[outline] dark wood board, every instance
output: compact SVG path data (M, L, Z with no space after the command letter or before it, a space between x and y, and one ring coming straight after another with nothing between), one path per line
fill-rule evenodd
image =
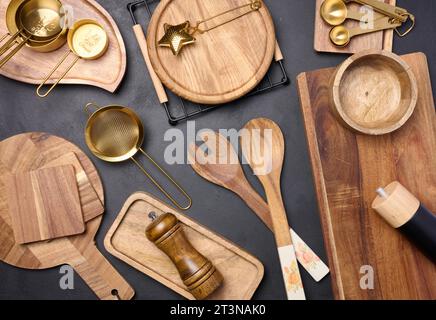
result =
M376 188L397 180L408 188L431 212L436 212L436 119L431 84L426 56L421 53L413 53L402 57L410 65L418 81L419 94L417 107L413 116L401 129L391 134L376 137L355 134L341 126L330 112L328 102L328 87L329 79L335 68L325 69L299 74L298 79L298 87L308 143L323 231L332 274L332 285L335 298L340 299L436 299L436 266L397 231L393 229L370 208L375 195ZM374 271L374 290L361 290L360 283L362 266L371 266Z

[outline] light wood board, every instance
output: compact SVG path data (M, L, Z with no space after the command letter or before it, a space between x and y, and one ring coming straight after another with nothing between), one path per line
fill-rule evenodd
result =
M327 24L322 18L320 14L320 8L324 0L316 0L314 42L314 49L319 52L344 53L348 54L355 53L365 50L374 49L392 51L394 33L393 30L381 31L356 37L352 39L349 45L343 48L335 46L330 40L329 35L330 31L333 27ZM359 22L348 20L344 23L348 27L358 26ZM350 10L359 10L360 5L351 3L346 6ZM387 4L396 5L396 0L384 0ZM376 12L374 13L375 19L382 16L382 15Z
M298 75L298 86L305 126L324 236L331 269L333 290L336 299L436 299L436 265L425 256L410 242L396 230L390 226L370 207L376 196L375 189L396 180L407 188L426 206L433 212L436 212L436 120L430 77L426 57L422 52L401 56L411 68L418 82L419 97L415 111L410 120L399 130L390 134L376 137L356 134L344 128L330 112L328 101L328 88L330 78L336 68L324 69ZM372 266L374 273L374 290L363 290L360 286L362 266Z
M106 10L94 0L63 0L62 3L72 7L75 20L86 18L94 19L101 23L107 32L109 37L109 48L104 56L96 60L79 60L76 65L60 83L67 84L81 84L99 87L113 93L120 84L124 76L126 69L126 51L123 39L115 22ZM0 74L9 78L23 82L33 84L39 84L68 50L68 46L66 43L62 48L50 53L39 53L25 47L0 70ZM9 0L0 0L0 35L7 34L7 30L4 17ZM47 83L53 83L65 69L60 68Z
M9 211L10 213L16 242L20 244L29 243L46 240L83 233L85 229L79 195L73 165L41 169L13 174L7 174L4 182L7 187L7 195Z
M118 290L118 297L122 299L129 299L133 297L134 291L130 286L97 249L94 239L102 219L101 215L86 223L86 231L81 235L56 239L50 242L19 245L15 242L7 203L5 186L0 178L0 260L17 267L27 269L46 269L66 264L74 268L82 278L100 299L113 299L118 298L112 294L113 289ZM89 158L77 147L64 139L44 133L26 133L12 137L0 142L0 177L9 174L37 169L67 153L74 152L79 160L99 198L104 203L103 186L96 170Z
M140 271L160 282L164 285L188 299L195 299L186 289L175 266L168 257L146 238L145 231L151 220L148 216L152 211L159 215L165 213L172 213L180 220L187 238L198 251L211 261L224 277L223 285L207 299L214 300L250 300L263 278L264 270L262 263L245 251L172 208L145 193L138 192L128 198L121 211L105 238L105 248L113 255Z
M250 92L265 76L273 59L276 43L273 21L264 2L260 10L249 14L206 33L196 35L196 43L184 48L178 56L174 56L169 48L158 47L157 43L164 34L164 23L175 25L180 24L188 20L192 23L209 18L241 5L249 3L249 0L162 0L154 13L148 28L147 43L151 63L157 75L166 87L181 97L194 102L208 104L219 104L228 102L239 98ZM217 19L218 22L227 21L229 16L237 16L237 12ZM217 22L211 21L208 26L216 26Z
M79 191L80 199L84 221L86 222L104 213L104 208L86 173L77 157L73 152L69 152L59 157L48 163L47 163L42 167L46 168L69 164L73 166L75 171L76 180L78 187Z

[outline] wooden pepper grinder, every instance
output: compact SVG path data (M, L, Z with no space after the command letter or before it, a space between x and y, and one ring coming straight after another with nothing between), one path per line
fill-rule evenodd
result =
M412 241L430 258L436 262L436 216L419 203L421 202L398 182L393 182L385 188L381 188L377 190L378 196L372 204L372 208L378 212L390 225L404 234Z
M187 288L196 299L201 300L206 298L222 285L223 278L220 272L213 266L211 262L195 249L186 237L181 224L173 214L168 213L158 217L151 215L150 217L155 220L146 228L146 236L151 241L170 258L177 268L180 276Z

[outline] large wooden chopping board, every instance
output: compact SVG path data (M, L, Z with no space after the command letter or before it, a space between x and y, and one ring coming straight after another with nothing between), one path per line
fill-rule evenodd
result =
M126 51L123 39L115 22L106 10L94 0L62 0L62 3L72 7L74 20L85 18L90 18L99 21L104 27L108 33L110 43L109 48L104 56L96 60L91 61L79 60L76 65L60 83L67 84L81 84L99 87L108 91L113 92L118 88L124 76L126 69ZM0 70L0 74L9 78L23 82L33 84L39 84L68 50L67 44L54 52L46 53L35 52L29 48L25 47ZM0 0L0 36L8 32L4 19L9 0ZM65 66L56 72L48 83L53 83L65 69Z
M320 14L320 9L324 0L316 0L315 24L314 39L314 49L319 52L344 53L355 53L366 50L373 49L392 51L394 31L392 30L381 31L360 36L353 38L348 46L342 48L336 46L330 41L329 36L330 31L333 27L327 24L322 18ZM361 5L350 3L346 6L350 10L359 11ZM348 27L354 27L359 25L359 22L348 20L344 23ZM396 5L396 0L384 0L384 2L392 5ZM383 16L375 11L374 15L375 19Z
M436 299L436 266L396 230L392 229L371 207L377 188L397 180L405 186L433 212L436 212L436 118L430 78L426 57L421 52L403 56L404 61L409 64L418 81L419 97L414 115L401 129L391 134L376 137L355 134L341 126L330 112L328 101L328 88L329 80L335 69L323 69L298 75L298 86L304 120L325 242L331 269L334 294L337 299ZM362 266L371 266L374 271L374 290L361 289L360 284Z
M163 84L178 95L193 102L208 104L219 104L228 102L239 98L250 92L264 77L272 62L275 49L276 41L272 18L264 2L260 11L253 12L238 19L203 34L194 35L197 40L195 44L185 47L178 56L174 56L169 48L158 47L157 42L164 36L164 23L175 25L189 21L194 24L199 21L209 18L242 5L249 3L250 0L162 0L154 12L148 28L147 39L147 44L152 65ZM246 8L209 22L208 27L213 26L226 20L248 10Z

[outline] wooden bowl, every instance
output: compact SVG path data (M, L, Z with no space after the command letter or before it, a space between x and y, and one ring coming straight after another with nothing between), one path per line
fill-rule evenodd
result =
M343 125L357 132L372 135L382 135L395 131L404 125L413 113L417 102L418 92L416 79L409 66L398 56L390 52L377 50L369 50L353 55L338 67L330 82L330 105L333 112Z

